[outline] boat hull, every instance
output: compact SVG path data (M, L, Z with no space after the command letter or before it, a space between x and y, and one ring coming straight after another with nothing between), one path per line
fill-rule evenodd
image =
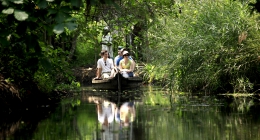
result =
M92 86L94 89L107 90L121 90L132 89L136 89L140 86L142 82L142 78L138 77L134 77L124 78L121 74L117 74L113 79L106 79L98 80L92 79Z

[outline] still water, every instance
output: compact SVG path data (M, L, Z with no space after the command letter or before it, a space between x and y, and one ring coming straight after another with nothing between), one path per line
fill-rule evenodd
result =
M248 97L242 96L236 97L222 96L194 95L182 95L163 91L157 88L146 87L136 91L129 91L123 92L119 97L117 92L84 90L77 96L65 99L54 108L47 105L33 112L27 111L25 113L9 116L7 115L1 116L0 127L0 140L260 140L260 123L259 102L258 97L252 96Z

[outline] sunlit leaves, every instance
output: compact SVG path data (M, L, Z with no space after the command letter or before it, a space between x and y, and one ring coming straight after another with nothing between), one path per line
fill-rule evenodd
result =
M62 23L55 25L53 31L57 34L61 34L64 30L64 24Z
M156 65L168 61L168 69L172 69L171 75L175 76L175 86L180 87L180 90L195 90L199 89L216 90L220 86L224 87L227 86L238 78L250 75L255 72L254 63L249 63L254 61L258 49L255 44L260 44L256 41L248 42L249 33L251 34L250 39L256 40L252 38L257 38L258 34L252 35L254 33L260 32L258 31L254 31L257 24L253 18L249 16L248 10L238 2L226 2L221 1L198 3L195 1L192 3L184 3L183 8L183 12L173 19L171 15L160 18L160 19L156 25L151 27L149 33L151 48L154 48L149 56L149 60L151 60L151 56L159 58L163 57L163 60L159 59L152 61ZM238 41L238 37L246 30L248 34L244 36L243 42ZM255 81L260 78L251 77ZM242 83L241 86L246 86L246 83ZM164 55L169 53L174 55ZM158 67L159 69L163 70L162 68ZM248 79L249 83L252 81Z
M26 12L18 10L15 10L14 13L15 18L20 21L23 21L27 19L28 18L28 14Z
M12 2L16 4L23 4L23 0L9 0Z
M23 21L27 19L28 18L28 14L24 11L18 10L11 7L10 8L2 10L2 13L5 14L14 14L14 17L19 21Z
M7 0L3 0L1 1L2 5L7 6L9 3L9 1Z
M2 10L2 13L7 14L13 14L14 10L11 6L10 8Z

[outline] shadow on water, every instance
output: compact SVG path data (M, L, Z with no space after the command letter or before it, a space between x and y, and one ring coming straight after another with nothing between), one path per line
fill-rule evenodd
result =
M74 140L153 140L170 140L174 139L183 140L200 140L204 139L211 140L227 140L231 139L242 140L256 140L260 139L260 128L259 97L255 96L248 96L238 97L222 95L218 96L210 96L190 94L172 94L172 97L167 91L163 91L159 88L149 87L145 87L140 90L128 91L123 91L120 95L118 92L104 91L94 91L88 88L83 88L82 93L78 96L73 97L62 100L55 108L47 107L43 107L40 109L10 116L1 115L0 128L0 139L17 140L36 140L40 139L49 140L59 139Z

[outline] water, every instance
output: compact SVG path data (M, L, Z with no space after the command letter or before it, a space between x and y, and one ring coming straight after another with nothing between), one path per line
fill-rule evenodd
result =
M148 86L140 91L125 92L120 96L114 92L94 91L86 90L76 97L65 99L54 108L47 106L43 106L36 111L26 111L22 114L18 114L10 116L1 115L0 130L0 140L94 140L186 140L260 140L260 125L259 102L257 97L238 97L208 96L182 95L172 94L166 91L162 91Z

